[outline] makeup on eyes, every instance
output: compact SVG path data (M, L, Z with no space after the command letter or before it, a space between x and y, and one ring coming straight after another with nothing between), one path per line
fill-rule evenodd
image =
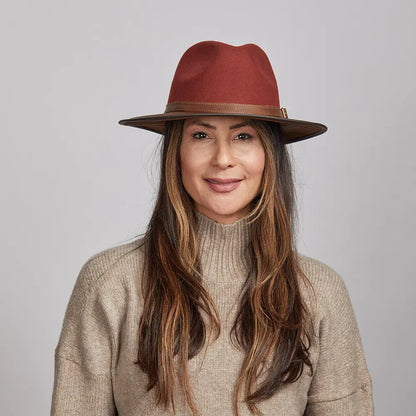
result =
M254 135L244 131L243 131L236 134L235 134L234 138L235 138L242 141L248 141L256 137ZM198 131L192 132L192 130L189 134L191 137L197 140L202 140L210 137L210 135L204 131ZM245 137L240 137L243 136Z

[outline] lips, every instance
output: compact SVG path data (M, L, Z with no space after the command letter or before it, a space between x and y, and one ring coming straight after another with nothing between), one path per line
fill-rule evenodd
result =
M241 182L242 180L243 179L233 178L209 178L205 179L210 187L210 188L216 192L223 193L230 192L237 188Z
M217 178L208 178L204 180L207 180L208 182L217 183L225 184L227 183L240 182L241 180L242 179L232 178L227 179Z

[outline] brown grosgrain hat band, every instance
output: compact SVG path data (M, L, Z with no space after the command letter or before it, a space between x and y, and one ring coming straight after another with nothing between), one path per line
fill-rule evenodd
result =
M283 142L288 143L303 140L323 133L328 129L324 124L288 118L286 110L280 107L277 83L270 63L264 51L256 45L249 44L236 47L219 42L205 41L192 46L183 55L176 70L172 83L167 105L164 113L137 117L120 120L120 124L144 129L163 134L165 130L166 121L177 120L200 116L236 116L269 121L280 125L280 137Z
M218 113L216 112L231 114L256 114L260 116L268 116L284 118L284 114L282 110L273 106L268 106L245 104L223 103L205 103L183 102L168 103L165 110L165 114L176 112L193 113L197 112L210 113Z

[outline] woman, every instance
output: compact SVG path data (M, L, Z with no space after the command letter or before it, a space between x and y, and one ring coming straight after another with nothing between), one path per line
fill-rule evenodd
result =
M51 415L58 415L253 415L373 415L372 387L353 310L343 280L333 269L319 261L297 253L294 241L294 189L287 143L303 140L326 132L322 124L288 118L285 110L280 108L277 84L267 56L257 45L232 46L217 42L201 42L187 50L180 61L173 80L166 110L163 114L120 120L121 124L142 128L163 134L160 188L151 221L143 238L101 252L91 257L81 269L67 308L60 338L55 353L55 378Z

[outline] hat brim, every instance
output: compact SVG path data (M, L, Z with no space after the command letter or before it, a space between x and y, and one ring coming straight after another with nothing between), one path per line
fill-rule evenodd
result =
M253 114L229 113L211 113L206 112L194 113L172 112L166 113L136 117L120 120L119 124L143 129L157 133L163 134L165 130L165 125L166 121L179 120L193 117L212 116L225 116L244 117L272 122L280 124L281 139L286 143L292 143L314 137L322 134L327 131L327 126L320 123L294 119L269 116L261 116Z

